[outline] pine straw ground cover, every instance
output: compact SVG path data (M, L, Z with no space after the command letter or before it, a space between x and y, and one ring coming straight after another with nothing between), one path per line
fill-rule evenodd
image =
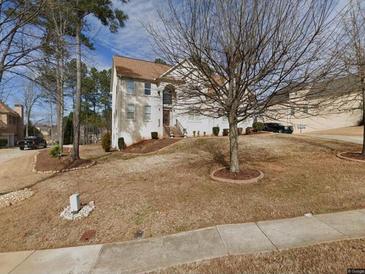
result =
M0 251L10 251L28 249L50 248L86 244L80 239L85 231L96 230L95 236L87 243L101 243L131 240L138 234L145 238L163 235L226 223L240 223L279 218L298 216L308 212L321 213L365 207L365 169L363 163L347 161L338 158L335 154L341 151L359 151L360 145L285 135L266 135L240 136L240 157L243 165L263 171L266 176L256 184L244 185L228 184L212 181L209 177L209 172L214 168L223 165L228 158L228 139L223 137L215 138L186 138L157 153L139 156L125 154L117 152L99 157L96 152L93 158L98 158L96 165L88 169L58 174L33 186L34 195L28 199L9 207L0 209ZM69 197L73 192L79 192L82 203L95 202L95 209L87 218L75 221L66 221L59 218L59 214L68 203Z
M160 271L159 274L170 273L227 273L329 273L333 274L338 273L347 273L347 268L356 268L365 269L365 239L349 240L322 244L276 252L270 252L252 255L238 256L229 256L170 268Z

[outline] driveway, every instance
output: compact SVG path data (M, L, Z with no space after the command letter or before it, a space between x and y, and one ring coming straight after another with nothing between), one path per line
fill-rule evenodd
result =
M42 179L46 177L46 175L38 174L32 172L34 155L39 152L36 150L26 150L22 151L17 148L11 148L7 149L0 149L0 194L21 189L25 187L29 186Z
M2 164L4 162L15 158L22 157L29 155L35 155L36 151L34 150L26 150L22 151L18 148L7 148L3 149L0 149L0 164Z
M359 144L362 144L363 140L363 128L362 126L358 126L356 127L350 127L334 129L327 130L314 132L307 133L306 135L323 139L334 140L348 142Z

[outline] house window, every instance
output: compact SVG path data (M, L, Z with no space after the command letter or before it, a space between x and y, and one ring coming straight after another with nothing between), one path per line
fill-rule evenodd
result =
M172 95L171 91L167 90L166 89L163 93L163 104L166 104L171 105L172 103Z
M147 82L145 84L144 90L144 94L147 95L151 95L151 83Z
M135 105L133 104L128 104L127 107L127 119L134 119L135 117Z
M128 80L126 81L127 85L127 94L134 94L135 92L135 85L133 80Z
M150 121L151 119L151 107L150 105L146 105L145 107L144 105L144 120L146 121Z
M307 105L303 107L303 112L307 114L309 113L309 109L308 105Z

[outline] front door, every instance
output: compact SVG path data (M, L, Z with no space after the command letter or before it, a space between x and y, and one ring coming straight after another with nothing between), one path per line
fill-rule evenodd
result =
M166 126L170 126L170 110L163 110L163 125Z

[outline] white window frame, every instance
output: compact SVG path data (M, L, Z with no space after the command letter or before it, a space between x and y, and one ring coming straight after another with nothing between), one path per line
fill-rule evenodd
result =
M145 82L144 85L144 95L146 96L150 96L152 93L152 86L151 82ZM148 88L146 87L146 83L148 85L149 83L150 87ZM149 94L146 94L146 90L149 91Z
M135 118L136 108L135 104L127 104L126 111L126 116L128 120L134 120ZM129 117L131 116L128 114L133 113L133 117ZM133 108L133 111L130 111L130 107Z
M152 109L151 105L145 105L144 108L144 121L151 121L151 117ZM146 109L149 109L149 112L146 112ZM147 115L149 116L146 116Z
M134 80L132 80L128 79L127 81L126 79L126 90L127 94L134 95L135 93L135 84ZM132 89L131 91L129 88L131 84L133 88Z

